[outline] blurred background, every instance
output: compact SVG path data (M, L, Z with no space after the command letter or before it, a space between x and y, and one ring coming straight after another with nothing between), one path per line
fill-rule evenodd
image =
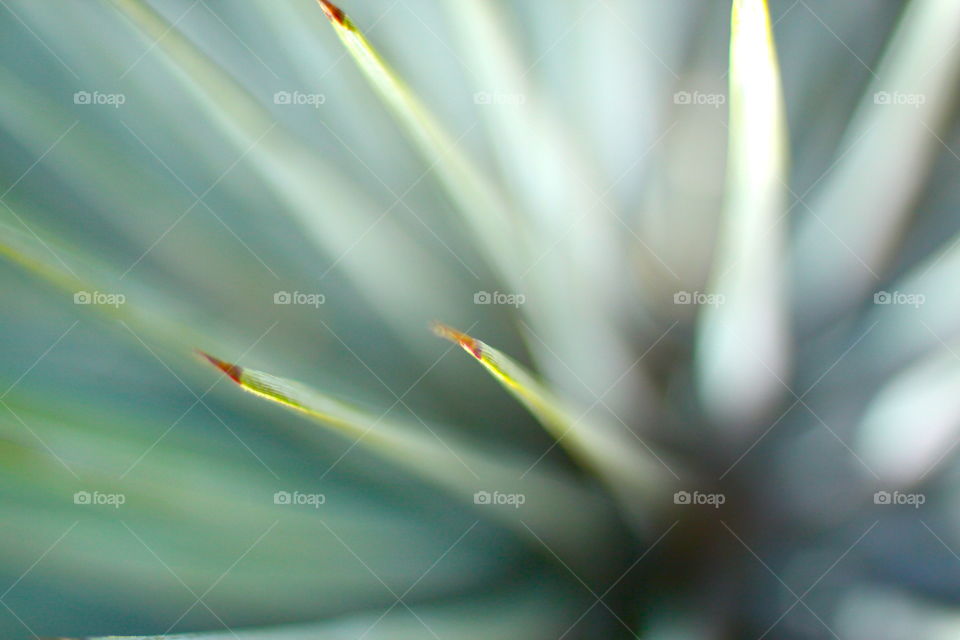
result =
M770 219L771 271L784 330L772 362L755 358L768 329L765 293L754 291L759 313L726 314L718 258L728 191L730 2L710 0L343 0L343 9L439 122L506 209L470 218L476 197L448 155L425 152L360 73L315 0L0 0L0 273L3 301L0 319L0 636L16 638L210 632L233 638L242 628L311 623L303 638L482 638L948 638L960 632L960 478L955 456L960 438L960 235L956 85L960 48L960 4L955 0L769 0L790 138L780 207ZM408 425L464 463L461 481L477 492L494 488L458 447L511 469L528 504L498 509L447 491L367 444L244 393L193 350L311 385L384 421ZM481 367L428 329L437 320L469 332L534 370L575 414L627 434L652 482L643 495L613 490L581 467ZM733 323L745 340L732 357L710 343L709 322ZM534 508L532 477L541 472L559 487Z

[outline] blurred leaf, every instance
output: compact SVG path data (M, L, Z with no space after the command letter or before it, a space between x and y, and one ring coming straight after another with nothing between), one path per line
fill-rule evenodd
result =
M934 472L947 457L956 455L955 449L960 439L960 354L944 344L940 349L894 376L876 395L869 404L857 432L857 449L869 466L885 480L898 486L915 484Z
M31 220L21 231L0 221L0 257L23 269L28 273L53 286L65 300L73 300L75 295L84 293L105 292L123 295L126 301L121 304L82 304L83 309L116 320L128 323L149 333L169 345L177 345L184 351L197 344L208 344L228 348L230 331L220 330L206 334L197 328L200 324L194 316L188 321L177 317L182 308L157 290L138 285L132 281L118 282L113 269L94 256L77 251L72 247L49 239L53 234L44 232L38 236L39 223Z
M181 299L188 292L211 299L221 293L225 287L194 277L201 261L205 270L214 270L216 266L199 251L186 258L181 245L161 241L171 229L161 212L187 213L198 206L198 201L185 210L183 190L171 191L170 181L157 169L154 157L143 158L144 145L123 121L129 140L118 139L112 131L97 121L86 118L74 120L74 112L7 69L0 68L0 121L20 145L44 159L44 163L69 189L76 201L67 206L72 209L80 204L91 204L94 218L90 225L64 225L56 234L44 233L38 236L56 238L61 242L88 237L83 234L106 224L113 232L110 258L141 252L138 260L128 257L124 268L114 264L107 270L104 256L99 259L111 281L123 280L147 254L170 274L176 274L179 283L190 282L191 288L179 291ZM0 219L15 215L18 223L33 226L41 219L55 218L56 213L36 206L24 207L13 192L0 207ZM275 289L275 281L255 260L234 261L230 274L254 286L268 279ZM194 239L196 246L213 253L228 251L225 246L234 239L226 235ZM51 149L51 131L64 133Z
M782 380L790 366L783 282L783 238L786 228L784 200L787 148L785 117L778 63L766 0L734 0L731 21L730 64L730 103L728 187L710 292L717 296L718 304L705 306L700 321L696 363L701 396L710 413L722 423L744 426L755 422L784 392Z
M507 281L515 281L525 267L518 259L529 254L524 237L527 231L502 197L466 156L458 148L456 140L448 134L430 111L413 93L403 80L387 64L358 28L342 10L326 0L319 0L320 4L347 50L375 89L406 129L463 213L490 263L498 268Z
M901 276L874 294L873 304L866 308L862 323L867 326L876 323L877 327L864 342L863 366L874 372L881 372L888 375L939 348L943 341L951 342L960 336L960 297L956 295L957 282L960 277L960 236L954 235L943 242L939 248Z
M344 12L326 0L319 0L336 32L365 75L419 147L464 215L488 261L498 270L501 278L517 292L526 291L539 302L522 308L550 348L531 340L530 347L552 378L570 381L570 388L579 389L581 385L570 377L569 371L550 351L554 346L566 353L580 372L580 379L586 378L606 388L631 365L622 354L629 352L619 342L616 318L602 312L612 302L609 297L601 303L587 299L562 318L548 311L577 294L568 290L570 279L580 277L562 258L552 255L558 242L545 230L533 231L531 220L515 210L457 145L436 118L381 56ZM640 369L630 367L627 376L641 398L646 386ZM582 283L582 287L595 289L605 278L595 277ZM598 250L609 261L613 248ZM595 234L588 234L593 247L599 241ZM550 210L541 212L544 219L557 213ZM570 225L562 225L565 235L569 235ZM588 216L591 211L577 211L582 216ZM592 298L594 294L584 292L584 298ZM590 208L600 204L597 198ZM578 258L587 259L578 250ZM558 277L558 269L566 274Z
M265 181L287 205L284 211L326 255L345 267L360 293L389 320L405 319L419 325L423 309L447 304L456 299L447 273L399 227L396 221L363 196L339 170L325 161L320 153L281 126L256 99L172 25L142 0L111 0L168 58L189 89L209 113L210 121L232 140ZM374 246L376 253L389 262L403 268L385 269L351 250L362 240ZM414 332L402 331L401 336L411 340ZM376 225L378 234L368 233Z
M503 353L468 335L444 325L436 324L435 331L438 335L457 344L479 361L485 369L530 411L559 444L584 466L606 482L626 503L628 510L635 510L638 496L655 502L671 491L672 482L668 474L676 478L672 470L648 448L644 450L639 445L646 446L625 424L619 429L606 429L587 420L588 410L579 415L572 412L525 369Z
M590 157L582 150L566 122L530 80L527 68L513 43L517 41L501 7L484 0L466 0L448 5L460 34L461 50L481 83L474 99L488 128L492 147L502 168L501 172L542 247L523 274L523 285L534 293L535 303L523 308L552 350L563 353L565 363L558 363L537 339L528 340L530 349L538 358L538 363L551 379L568 381L563 387L577 393L583 386L580 379L593 388L608 388L613 379L630 369L626 379L608 394L607 402L619 407L644 405L652 392L640 366L632 368L620 318L623 303L618 280L625 267L624 247L619 237L632 233L606 201L610 188L604 190ZM561 321L547 309L567 307ZM578 304L567 304L573 298Z
M348 612L354 602L391 604L389 594L353 556L357 554L387 580L411 585L462 532L444 532L441 540L435 527L368 490L331 479L319 483L314 472L276 467L284 475L278 479L258 461L230 459L222 441L191 446L172 436L160 447L156 435L171 426L140 414L109 415L100 410L87 416L79 406L66 419L7 396L1 412L16 419L0 421L0 557L6 566L17 566L26 558L37 558L53 539L69 529L69 537L34 570L37 578L108 601L118 608L136 607L146 592L158 600L155 604L176 616L177 603L189 589L203 591L217 580L218 588L207 596L207 602L235 620ZM421 593L450 594L472 589L497 572L488 545L478 532L420 581ZM276 504L275 492L294 489L325 494L323 507ZM121 507L75 504L73 497L79 491L123 494ZM383 544L382 531L388 531L404 540L403 555ZM257 541L255 550L239 565L235 561ZM202 426L203 419L185 422L188 431ZM487 529L503 546L509 540ZM470 521L461 516L456 520L466 529ZM337 535L349 541L349 549L336 540ZM97 582L87 580L92 572L101 577Z
M796 309L804 324L811 327L835 317L858 302L875 286L894 253L935 156L943 150L943 127L951 112L960 66L960 52L955 45L960 37L960 9L954 0L915 0L906 4L899 24L839 146L837 162L822 177L824 184L800 221L793 248L796 298L804 303Z
M570 622L564 622L569 616L543 595L533 595L533 589L524 592L478 596L472 600L419 606L415 609L401 606L391 607L385 612L366 612L324 622L259 629L237 629L178 635L124 637L128 640L159 640L164 637L173 640L341 640L347 638L368 638L372 640L422 640L427 637L463 640L549 640L562 633ZM89 638L85 640L121 640L116 636L101 638Z
M594 495L546 467L525 474L526 463L512 455L482 449L459 440L446 431L442 435L421 420L422 429L387 419L388 411L378 417L355 408L297 382L223 361L206 354L202 354L225 373L244 390L303 414L388 458L416 475L434 482L454 495L477 505L482 512L510 526L525 536L530 532L523 523L530 523L535 530L544 532L551 544L563 545L568 553L583 558L583 550L577 548L587 534L604 529L610 515ZM475 500L477 491L498 491L505 494L521 494L526 497L522 508L497 508Z

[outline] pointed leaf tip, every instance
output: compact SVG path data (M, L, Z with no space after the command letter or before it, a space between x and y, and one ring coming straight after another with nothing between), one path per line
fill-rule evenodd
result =
M594 424L588 420L589 411L573 411L531 372L501 351L462 332L440 323L433 323L433 330L439 336L458 344L469 353L512 395L530 411L559 444L569 451L581 465L595 473L613 489L633 518L637 496L645 496L644 500L655 500L664 487L671 486L669 480L661 470L660 465L669 468L653 455L637 447L624 431L611 427L605 423Z
M243 368L238 365L233 364L220 360L205 352L197 350L197 353L226 374L228 376L236 383L241 384L241 378L243 374Z
M457 344L478 359L482 360L483 352L481 343L467 334L441 323L435 322L432 327L435 334L442 338L449 340Z
M332 21L338 24L343 25L345 21L346 17L343 11L338 7L328 0L318 0L321 7L328 18Z

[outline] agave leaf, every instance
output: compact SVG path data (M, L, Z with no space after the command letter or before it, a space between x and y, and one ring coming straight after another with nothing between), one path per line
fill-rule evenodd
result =
M687 55L694 16L705 7L680 3L639 3L629 0L606 0L602 6L570 9L584 12L586 28L573 30L570 35L573 46L564 51L563 65L571 65L578 79L563 96L580 102L583 114L573 128L584 132L583 138L596 149L605 175L618 177L618 182L605 188L611 201L634 203L640 201L651 185L648 180L632 179L653 170L659 159L655 154L646 153L638 158L637 151L652 149L674 120L674 114L663 108L662 98L672 92L681 60Z
M64 300L72 300L76 294L84 292L107 292L125 296L125 302L119 305L89 304L79 305L79 309L115 322L114 328L122 338L151 353L152 357L163 362L147 343L146 339L177 359L180 366L186 364L197 345L226 352L246 353L252 346L248 335L242 335L231 326L195 313L155 288L138 284L134 279L118 281L114 270L97 258L81 252L60 241L40 240L53 236L32 220L27 230L21 230L0 222L0 257L53 287ZM187 378L200 375L196 367L177 367ZM271 326L253 344L270 332Z
M327 0L318 0L339 38L376 91L407 130L451 196L457 203L467 222L475 233L486 258L510 282L514 282L526 267L519 258L530 255L523 236L526 232L503 198L466 156L459 150L456 140L444 130L436 118L389 65L383 59L358 28L342 10Z
M935 640L949 640L960 634L960 616L954 607L934 599L922 597L911 590L898 585L884 585L862 579L850 587L839 600L836 622L831 625L839 638L872 638L876 640L892 640L905 636ZM923 517L919 523L928 530L918 527L930 541L929 562L949 563L942 571L948 571L956 553L956 541L952 535L945 536L939 527L931 528Z
M576 550L585 534L607 527L606 506L598 503L596 496L554 472L546 469L524 474L525 463L510 456L486 451L466 444L445 431L442 435L421 421L422 429L385 418L390 410L378 417L358 409L298 382L223 361L207 354L201 354L245 391L303 414L361 444L419 476L435 483L455 496L479 505L481 511L526 535L522 522L526 522L569 550L576 557L584 558L583 549ZM476 500L477 491L524 495L523 508L500 509Z
M873 372L889 375L939 347L943 341L952 342L960 335L960 301L956 294L956 285L960 271L960 236L953 236L938 250L880 291L875 292L872 307L863 319L865 325L877 324L877 329L866 339L859 365Z
M642 375L642 369L630 367L623 354L628 353L618 338L619 329L614 327L602 310L614 303L612 294L599 302L592 299L600 281L617 281L616 275L601 277L592 270L585 276L555 253L553 244L536 243L531 236L542 239L553 236L544 232L533 233L529 220L516 214L500 193L463 153L435 117L379 54L345 13L327 0L319 0L336 32L370 82L403 125L429 161L473 231L489 263L497 269L502 279L517 292L528 292L538 303L522 308L544 342L563 355L564 363L537 341L529 341L531 349L552 379L564 382L563 387L574 393L582 393L582 384L570 375L570 368L577 369L579 378L588 380L590 387L609 388L613 380L627 369L630 385L642 399L648 386ZM582 302L561 320L546 310L564 305L578 291L584 291ZM610 398L621 410L629 401L622 398ZM586 217L599 203L596 197L586 212L578 211ZM555 211L543 209L540 224ZM580 284L572 294L567 285L571 281ZM613 248L598 250L608 259ZM582 259L585 245L579 245L578 254ZM527 158L526 165L537 164ZM568 224L563 235L569 236Z
M116 322L115 328L120 335L140 348L150 349L143 340L147 336L183 361L198 345L231 352L243 352L251 346L248 337L218 322L215 329L208 319L191 312L156 288L138 284L133 279L118 281L112 268L95 257L80 252L60 241L42 240L53 236L31 220L28 231L16 229L0 221L0 258L14 264L40 280L50 285L69 301L82 292L108 292L125 297L125 303L116 305L102 304L79 304L80 309ZM185 375L196 375L196 370L188 367Z
M782 276L787 139L779 69L766 0L734 0L731 18L729 160L727 193L710 290L722 303L707 306L700 319L696 361L700 393L709 411L723 424L754 423L783 392L783 380L789 367L788 341Z
M404 319L419 324L423 309L436 305L439 301L456 299L447 271L425 254L383 209L362 196L340 172L323 160L317 151L283 128L255 98L202 52L187 38L142 0L111 0L165 54L210 116L210 121L241 149L250 151L246 158L287 205L285 211L318 247L339 264L343 264L361 294L388 319ZM361 240L379 255L386 257L399 268L385 269L351 251ZM406 331L402 335L408 338L417 333ZM368 233L375 226L378 233Z
M896 375L872 399L858 428L856 448L867 464L885 480L897 486L915 484L937 469L947 456L956 455L956 448L960 441L960 356L955 348L945 345L942 349L922 359Z
M442 440L385 425L376 430L370 429L378 420L300 384L253 370L240 368L208 356L211 361L247 390L323 421L350 436L374 445L381 452L465 497L482 490L498 490L504 493L522 493L530 497L527 507L519 513L514 509L491 509L491 514L519 527L519 518L523 517L532 523L541 522L537 530L562 532L556 545L569 545L589 528L604 527L603 522L611 515L589 493L549 473L535 473L518 480L524 466L516 460L509 464L500 456L478 452L457 452L447 446L448 436ZM0 254L38 274L70 294L79 290L97 290L94 278L82 280L48 264L51 258L44 256L25 232L5 228L4 242L0 242ZM165 314L141 312L134 304L117 306L91 305L93 309L138 327L182 350L186 340L197 339L196 343L219 344L223 342L197 335L189 328L167 321ZM563 514L563 503L583 505L577 512L584 518L578 524ZM80 260L71 257L71 264L82 265ZM56 253L69 255L59 246Z
M799 226L793 250L796 298L806 302L796 311L806 325L813 326L849 309L874 287L891 257L936 153L942 152L942 129L951 112L960 63L960 52L954 45L960 37L960 12L953 0L918 0L906 4L898 27L840 145L841 155L835 168L825 176L822 190L815 196Z
M340 640L346 638L368 638L372 640L421 640L426 637L446 638L460 640L523 640L558 637L570 623L556 601L551 602L546 595L529 595L544 590L541 584L538 589L524 592L509 592L474 598L466 602L455 601L408 608L401 606L391 607L387 612L369 611L315 623L256 629L240 629L176 635L123 637L128 640L298 640ZM121 636L111 636L83 640L121 640Z
M328 480L320 484L312 474L285 469L282 481L244 460L230 460L202 438L182 446L177 438L141 457L166 425L152 424L138 434L129 425L144 422L143 416L86 414L82 405L65 419L7 396L4 402L61 457L56 459L29 437L17 422L0 421L0 471L3 499L0 503L0 556L12 565L37 556L52 539L71 528L65 543L36 570L39 578L60 584L81 584L119 606L134 606L145 588L162 600L183 596L183 584L205 590L262 534L255 553L236 566L209 596L211 606L258 615L293 615L306 609L321 613L339 613L343 603L355 599L391 604L388 593L360 566L355 566L353 554L325 531L325 526L349 540L350 548L383 574L410 585L452 540L438 542L435 530L422 521L347 484ZM491 567L489 552L475 538L433 570L420 586L443 594L473 588ZM324 507L300 509L275 504L274 492L295 487L327 494ZM95 491L123 494L123 507L102 509L78 506L71 499L76 491ZM383 545L383 530L403 538L404 558ZM82 580L93 570L103 578L94 585ZM97 552L105 547L112 549L109 559ZM135 462L132 472L118 479ZM181 580L169 580L171 571ZM265 579L273 586L264 591Z
M4 223L0 223L2 242L0 242L0 255L10 262L40 277L50 283L66 291L74 292L82 289L88 283L77 276L74 268L64 261L65 250L52 248L49 243L41 240L32 226L24 229L17 229Z
M52 236L44 231L38 235L39 224L31 221L25 231L0 222L0 256L61 291L65 299L79 292L109 291L122 294L133 304L108 305L98 304L84 305L83 308L115 320L129 323L146 331L172 345L213 344L226 348L229 343L222 334L203 335L195 330L193 324L178 321L170 310L176 307L174 302L162 298L158 292L126 282L118 287L110 269L95 258L82 254L61 242L39 239Z
M873 303L860 322L862 326L877 326L864 341L864 349L852 355L850 367L864 369L883 377L902 372L905 367L910 368L920 359L931 361L937 356L930 351L938 351L943 344L953 343L960 335L960 299L956 294L956 285L960 271L960 235L953 235L928 256L896 279L874 293Z
M160 232L154 224L144 224L144 219L155 220L157 211L183 212L185 198L174 195L183 190L172 192L154 166L133 155L118 162L117 140L104 141L107 134L87 121L75 120L73 126L66 128L75 114L30 86L8 70L0 68L0 120L16 139L66 182L79 199L92 203L98 215L109 217L111 223L123 231L124 238L138 246L151 246L150 255L183 281L192 282L196 288L208 285L201 295L212 297L217 296L216 278L196 279L197 262L176 251L177 245L156 241ZM231 275L253 284L272 277L255 261L235 261ZM205 236L203 248L212 252L236 248L228 234L216 233L212 239ZM36 223L31 217L19 212L20 206L11 203L12 194L4 200L31 226ZM52 148L50 131L67 131ZM114 281L123 275L120 268L115 268ZM7 208L0 207L0 219L10 212ZM211 268L209 259L204 264L206 271Z
M517 104L492 104L479 107L489 127L494 152L537 238L549 239L549 244L529 265L523 278L525 287L536 291L536 304L524 311L545 333L543 340L564 357L560 364L536 340L528 341L541 367L552 380L562 380L568 392L580 393L585 383L592 388L608 388L612 380L631 367L621 325L623 249L617 237L630 230L606 201L611 188L604 189L591 161L568 132L567 124L530 81L520 53L509 45L514 39L497 6L482 0L468 0L450 4L450 13L461 34L463 55L492 102L504 95ZM624 410L646 405L649 384L639 368L632 368L627 379L610 392L606 402ZM555 315L541 310L566 307L562 323L557 323ZM578 304L567 304L573 298Z
M569 265L551 261L542 269L536 269L537 263L553 254L553 246L540 246L532 239L529 221L512 210L511 205L458 147L453 137L447 133L438 120L380 55L359 29L342 10L327 0L318 0L342 42L371 84L401 123L429 162L472 230L484 255L505 282L517 292L527 292L540 303L523 308L545 342L564 355L567 365L578 368L580 375L607 389L612 380L627 368L614 331L600 313L586 311L591 302L586 302L561 320L545 309L565 305L570 295L565 286ZM569 382L565 387L579 391L582 385L572 380L567 367L540 344L530 341L531 349L551 377ZM638 393L642 395L646 387L639 370L631 369L629 375ZM559 285L554 279L556 270L550 267L560 268L564 274ZM610 376L607 369L613 369L617 372Z
M450 6L450 13L461 35L462 50L469 67L478 77L478 90L485 90L493 102L504 96L517 104L482 107L482 116L489 125L493 148L505 175L538 232L557 240L560 245L555 251L574 260L577 267L589 269L588 274L581 277L610 297L614 295L609 286L619 269L614 259L617 249L614 234L615 216L605 210L601 181L595 175L595 168L564 127L565 123L527 78L527 71L518 52L510 44L518 39L511 34L499 8L482 0L467 0ZM586 289L581 281L575 291Z
M457 344L479 361L484 368L528 409L551 435L576 459L608 484L628 506L628 511L637 516L637 497L656 503L669 492L672 485L670 474L676 479L676 474L648 448L624 424L622 429L608 429L587 420L588 410L578 416L568 408L523 367L503 353L464 333L441 324L435 324L435 333ZM603 402L601 397L595 404Z

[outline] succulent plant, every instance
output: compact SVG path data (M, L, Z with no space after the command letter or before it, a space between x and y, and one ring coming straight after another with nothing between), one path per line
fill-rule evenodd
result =
M960 309L952 296L960 266L953 186L957 163L954 88L960 68L960 5L955 1L659 0L397 2L125 0L77 3L0 0L3 11L0 246L5 305L0 394L0 605L3 636L174 637L210 640L674 638L953 638L960 630L960 517L955 453L960 437Z

